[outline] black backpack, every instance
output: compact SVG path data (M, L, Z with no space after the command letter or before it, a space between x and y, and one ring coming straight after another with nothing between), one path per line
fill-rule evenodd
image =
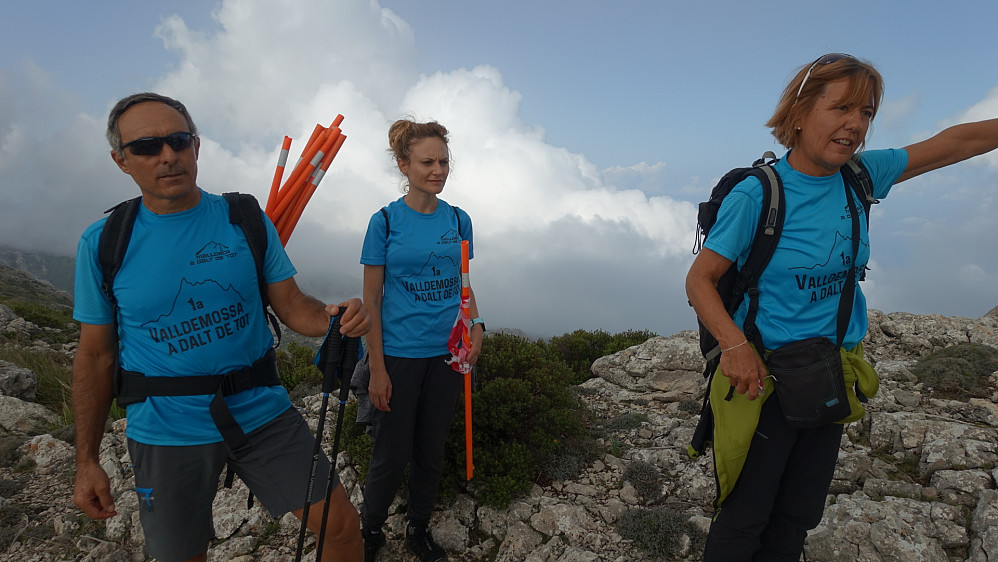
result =
M717 213L723 200L737 184L750 176L756 176L762 184L763 198L760 219L749 255L740 270L734 262L718 281L717 290L729 316L733 316L748 296L749 307L742 329L747 339L759 350L764 349L762 337L754 321L758 310L758 280L775 252L782 230L786 211L783 183L773 165L776 160L774 153L768 151L749 167L734 169L725 174L711 192L710 199L699 204L697 229L693 254L699 252L717 218ZM700 349L705 361L704 378L709 379L701 411L701 423L698 427L691 447L701 454L711 434L712 423L707 419L711 414L708 398L711 378L720 362L720 345L698 317ZM869 224L870 205L880 202L874 198L872 180L858 156L853 156L840 170L845 182L852 188L861 201ZM860 279L865 279L865 272L861 272Z

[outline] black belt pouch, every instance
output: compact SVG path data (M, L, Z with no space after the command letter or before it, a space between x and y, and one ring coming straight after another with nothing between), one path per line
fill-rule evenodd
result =
M774 350L768 355L767 367L775 382L776 391L786 419L791 428L802 429L818 427L847 417L851 411L845 387L840 352L834 343L822 336L790 343Z

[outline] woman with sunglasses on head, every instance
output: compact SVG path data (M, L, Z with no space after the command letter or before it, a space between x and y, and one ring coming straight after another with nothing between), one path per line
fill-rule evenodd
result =
M786 410L791 399L773 378L773 350L813 338L840 343L841 371L862 372L859 390L876 393L876 375L862 357L861 342L867 331L866 301L858 284L870 255L863 202L839 172L856 154L867 171L876 200L886 198L894 184L998 148L998 119L953 126L926 140L903 148L860 152L883 97L882 77L872 65L846 54L828 54L801 68L785 89L768 126L789 152L773 165L784 185L785 217L777 248L758 280L757 310L754 321L765 350L756 350L745 324L750 298L730 317L716 288L719 280L732 264L744 265L752 248L763 205L762 182L751 176L736 185L720 206L715 222L686 279L687 295L701 321L720 343L720 363L712 384L715 458L729 435L741 432L747 449L740 472L725 463L715 463L719 478L719 498L705 549L705 561L799 560L807 533L820 523L839 448L844 423L863 417L863 409L852 395L845 418L802 429L788 421ZM725 407L753 414L734 425L718 414ZM809 280L835 280L825 290ZM726 398L713 392L716 384L729 389ZM856 392L850 379L847 392Z
M446 559L444 552L433 540L428 527L443 466L444 447L464 378L446 362L452 357L447 344L461 301L461 240L469 241L469 257L473 257L472 223L469 215L439 198L451 170L447 128L435 122L421 123L399 119L389 128L389 146L406 181L405 195L372 215L360 257L364 268L364 297L373 321L367 337L370 369L369 397L373 407L373 446L361 512L366 561L372 562L386 539L382 530L407 465L409 470L406 548L423 562ZM466 362L475 364L481 348L484 324L479 315L473 291L470 295L471 347Z

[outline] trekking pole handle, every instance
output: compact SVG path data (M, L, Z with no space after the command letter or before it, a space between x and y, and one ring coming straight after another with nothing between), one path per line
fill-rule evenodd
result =
M328 394L334 389L334 381L337 369L343 358L343 337L340 333L340 314L331 319L330 326L323 342L320 356L322 360L320 367L323 374L322 393Z

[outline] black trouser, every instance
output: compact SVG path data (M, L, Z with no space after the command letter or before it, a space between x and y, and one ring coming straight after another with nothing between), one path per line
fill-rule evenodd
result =
M412 521L424 524L429 521L442 472L444 449L458 397L463 387L463 377L444 362L450 355L421 359L404 358L385 356L385 363L392 387L388 413L375 409L373 421L374 444L365 487L361 517L364 528L378 528L385 522L391 504L400 485L404 468L409 464L408 507L408 518Z
M787 425L777 395L771 395L763 405L758 426L752 441L744 467L731 493L726 499L711 525L704 556L704 561L799 561L807 532L817 526L823 514L825 501L836 463L843 429L842 424L831 424L814 429L794 430Z

